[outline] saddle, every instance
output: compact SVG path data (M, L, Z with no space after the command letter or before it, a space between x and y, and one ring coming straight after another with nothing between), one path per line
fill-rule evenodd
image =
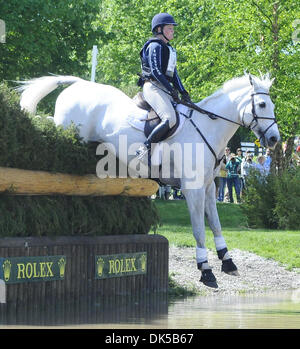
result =
M143 120L145 121L144 132L146 138L150 135L152 131L161 121L160 117L157 114L144 98L144 97L142 92L138 92L136 96L133 99L136 105L140 108L147 111L147 113L148 111L147 118ZM179 115L175 108L174 107L176 114L176 123L167 133L163 138L162 140L164 140L170 137L174 134L178 127L180 123L180 120Z

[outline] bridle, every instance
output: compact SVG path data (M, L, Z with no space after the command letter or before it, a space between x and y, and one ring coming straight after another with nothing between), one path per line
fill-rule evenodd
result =
M257 95L262 94L270 96L270 94L265 92L257 92L251 94L252 118L251 122L247 126L244 122L244 118L246 107L245 105L244 111L242 117L242 123L240 123L219 115L205 110L192 103L186 103L182 101L181 103L184 104L192 109L191 113L188 115L184 115L188 119L189 119L192 124L196 130L200 135L204 141L215 158L215 166L214 168L218 167L220 163L223 159L225 155L224 154L219 160L215 152L203 134L197 126L192 119L193 110L199 111L200 113L208 115L212 119L217 119L219 118L243 127L247 128L252 131L258 124L258 119L274 120L261 134L259 138L259 141L264 137L266 133L273 125L277 123L276 117L262 117L257 115L254 102L254 96Z
M254 96L257 95L261 94L270 96L270 94L265 92L257 92L251 94L252 114L253 119L247 127L244 123L244 114L243 112L242 119L242 125L240 126L246 127L250 130L252 131L257 125L258 123L258 119L274 120L273 121L273 123L272 123L262 132L261 133L259 140L263 138L268 130L275 124L277 123L277 121L275 117L262 117L257 115L255 108L254 100ZM253 127L252 125L255 121L255 125Z

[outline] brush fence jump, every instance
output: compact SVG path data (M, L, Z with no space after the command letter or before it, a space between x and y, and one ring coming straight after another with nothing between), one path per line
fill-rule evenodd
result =
M37 171L0 167L0 192L6 192L11 194L28 195L55 195L59 194L64 195L93 196L106 196L110 195L133 196L150 196L156 193L158 189L158 184L152 180L141 178L109 178L101 179L92 174L86 175L76 175L57 173L52 173L44 171Z
M6 238L0 238L0 324L28 324L49 325L75 323L112 322L138 316L145 318L151 314L165 312L167 308L168 270L168 239L158 235L138 235L112 235L91 237L85 236ZM157 192L158 186L156 182L148 179L116 178L101 179L93 175L74 175L0 167L0 192L16 195L69 195L96 196L113 195L136 196L149 196Z

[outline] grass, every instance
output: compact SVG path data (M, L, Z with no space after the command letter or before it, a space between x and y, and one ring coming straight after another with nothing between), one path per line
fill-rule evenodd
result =
M296 268L300 268L300 230L289 231L258 229L250 229L247 225L247 220L239 205L227 203L218 203L217 205L223 233L225 239L229 250L237 248L238 249L255 253L260 256L278 261L289 270ZM170 244L178 246L195 247L195 241L192 232L188 210L185 200L172 200L168 201L156 200L156 205L161 216L162 226L158 228L157 233L163 235L168 239ZM215 250L213 235L209 227L206 224L206 245L208 249Z

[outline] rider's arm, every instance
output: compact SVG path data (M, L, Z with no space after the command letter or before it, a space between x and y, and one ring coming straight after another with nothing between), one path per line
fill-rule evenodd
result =
M175 67L173 78L173 83L175 87L181 94L186 93L187 93L187 92L183 86L183 85L180 79L176 68Z
M162 71L162 47L159 43L153 42L147 47L148 52L149 66L150 64L151 72L152 76L165 87L167 91L172 92L174 89L165 76Z

